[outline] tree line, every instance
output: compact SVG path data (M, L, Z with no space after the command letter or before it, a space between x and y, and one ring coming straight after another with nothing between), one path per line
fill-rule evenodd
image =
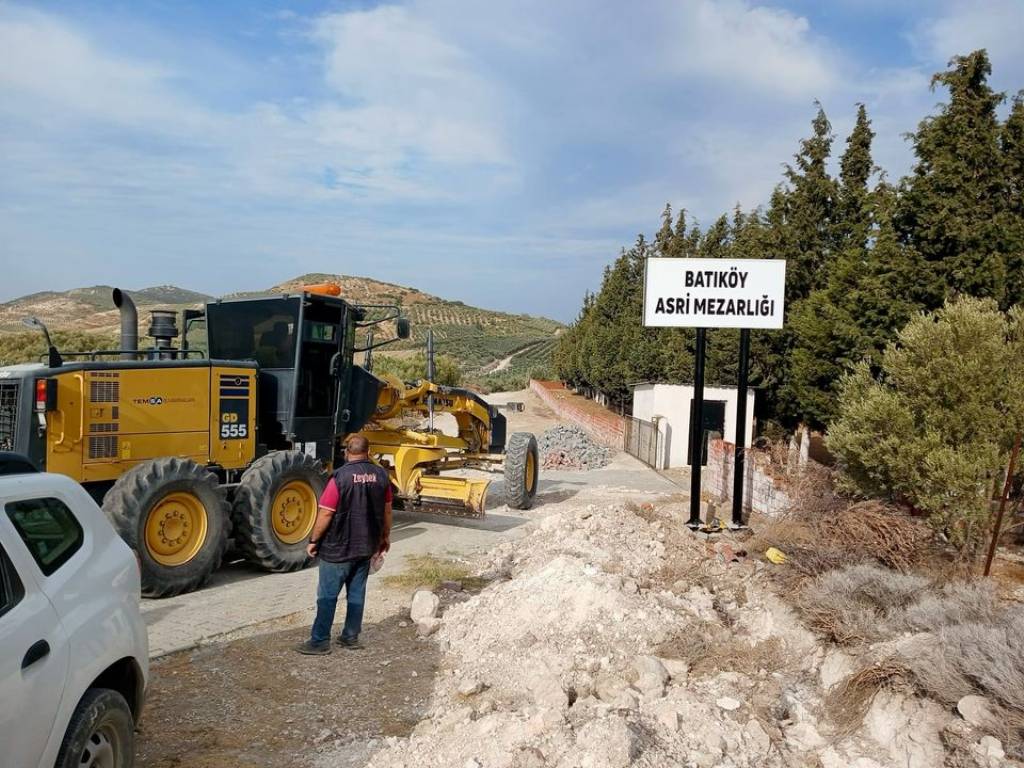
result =
M862 362L879 374L885 347L911 319L961 295L990 299L1002 310L1024 302L1024 90L1013 98L1005 121L997 113L1007 96L990 88L991 65L985 49L952 59L948 68L932 77L932 88L946 91L947 99L911 133L915 162L910 173L894 185L874 162L871 150L875 135L865 105L858 105L855 124L839 156L837 176L828 171L835 137L820 103L810 129L767 204L746 212L738 206L703 229L683 209L676 214L666 205L653 242L642 235L605 270L599 292L587 295L576 321L562 337L552 356L558 376L572 385L602 393L618 404L629 405L632 384L641 381L680 383L692 381L694 329L658 329L642 327L642 285L645 260L650 257L787 258L786 325L782 331L751 332L751 384L759 388L759 416L789 427L801 421L822 428L836 419L841 378ZM717 328L709 337L707 382L736 384L739 331Z

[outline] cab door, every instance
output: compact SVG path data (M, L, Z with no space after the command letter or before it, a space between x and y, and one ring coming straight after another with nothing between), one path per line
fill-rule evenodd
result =
M5 765L34 767L38 765L51 734L64 690L68 663L66 639L58 615L33 575L31 561L19 551L9 535L13 533L8 522L0 518L0 741Z

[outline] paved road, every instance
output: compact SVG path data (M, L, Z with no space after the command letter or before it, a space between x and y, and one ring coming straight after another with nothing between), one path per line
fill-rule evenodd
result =
M500 542L523 535L525 523L544 514L544 506L574 501L582 503L619 501L647 494L678 493L681 489L626 454L618 454L607 468L584 473L559 471L543 472L535 507L527 512L511 511L500 502L504 495L501 479L493 483L489 492L487 513L481 520L396 512L392 545L381 575L401 572L407 555L466 555L485 550ZM215 640L224 640L257 632L262 628L311 622L315 597L316 568L289 574L266 574L241 561L224 566L203 590L172 598L143 601L142 609L149 631L151 656L155 657ZM559 422L530 392L494 396L494 402L517 400L527 402L527 412L509 414L509 430L540 432ZM367 621L374 621L405 606L409 595L382 586L379 577L371 577L367 605Z

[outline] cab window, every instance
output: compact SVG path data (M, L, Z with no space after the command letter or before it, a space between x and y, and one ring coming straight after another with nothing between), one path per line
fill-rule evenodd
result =
M68 507L57 498L38 498L6 503L6 511L15 528L44 575L49 576L74 555L83 543L83 530Z
M207 327L209 351L211 359L230 360L256 360L262 368L275 369L294 368L296 356L296 331L298 324L299 303L297 299L282 298L257 300L246 302L210 304L207 308Z
M0 546L0 618L18 604L24 595L24 587L4 549Z

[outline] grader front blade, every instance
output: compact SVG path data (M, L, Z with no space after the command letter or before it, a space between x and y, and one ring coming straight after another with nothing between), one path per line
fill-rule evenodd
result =
M487 491L491 480L432 475L424 475L419 478L416 496L405 499L418 511L478 518L484 516Z

